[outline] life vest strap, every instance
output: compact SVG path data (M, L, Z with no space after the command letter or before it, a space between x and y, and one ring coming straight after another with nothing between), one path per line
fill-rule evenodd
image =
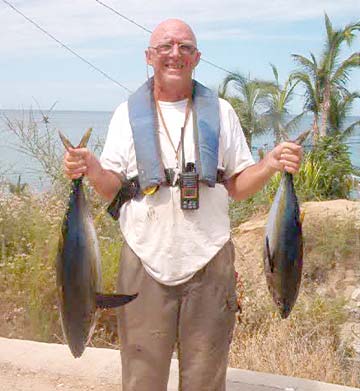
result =
M123 204L128 201L134 198L144 196L143 192L141 191L139 177L137 176L127 179L124 175L121 180L122 184L120 189L113 200L108 207L107 211L111 216L114 220L118 220L120 216L120 209ZM174 181L175 175L175 171L170 168L164 169L166 182L162 184L165 186L178 186L178 180ZM224 184L224 170L218 169L217 174L216 183L220 184Z

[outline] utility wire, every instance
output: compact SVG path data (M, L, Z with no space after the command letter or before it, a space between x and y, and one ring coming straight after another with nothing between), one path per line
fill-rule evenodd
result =
M50 33L43 28L37 23L27 16L8 1L6 0L2 0L3 2L24 18L49 37L82 61L101 74L106 78L127 91L131 94L132 91L124 85L119 82L86 59L77 53L70 47L62 42ZM99 0L94 0L99 4L104 7L110 10L122 18L142 29L148 33L152 33L152 31L124 15L119 12L113 8ZM201 58L201 61L210 65L229 74L233 74L236 72L233 72L208 60ZM295 95L304 96L302 95L293 93Z
M119 82L86 59L77 53L71 48L67 45L62 42L31 19L9 2L6 0L2 0L3 2L28 21L41 31L75 56L95 70L102 74L106 78L130 93L132 93L132 91L124 85ZM95 0L97 3L113 12L122 18L142 29L148 33L152 33L152 31L124 15L119 12L113 8L99 0ZM229 74L234 74L236 73L231 71L208 60L201 58L201 61L210 65ZM303 97L305 95L294 93L292 94ZM252 79L247 78L248 80Z
M104 7L110 10L115 13L122 18L133 24L147 32L151 34L152 32L152 31L143 26L139 24L133 20L122 14L113 8L108 5L104 3L99 0L94 0L98 3Z
M94 65L89 61L77 53L71 48L67 45L63 43L58 39L47 31L34 21L27 16L6 0L2 0L2 1L28 21L45 34L53 40L55 41L82 61L84 62L92 68L100 73L105 77L122 88L131 93L132 91L124 85L120 83L96 66Z
M83 57L77 53L71 48L67 45L62 42L50 33L43 28L37 23L27 16L13 5L6 0L1 0L16 12L41 31L64 48L91 67L100 73L105 77L116 84L130 93L132 92L131 90L110 76L99 68ZM113 8L99 0L95 0L97 3L113 12L122 18L135 25L145 31L151 34L152 31L124 15L119 12ZM201 62L202 61L212 66L229 74L233 74L234 73L208 60L201 58Z
M122 18L131 23L135 25L141 29L151 34L152 32L151 30L131 19L110 6L99 0L95 0L97 3L111 11ZM236 74L236 72L231 71L227 69L201 57L200 60L201 61L210 65L222 71L231 75ZM304 97L304 94L300 94L293 92L293 95ZM251 81L251 79L249 78L245 78L249 81Z
M97 3L104 7L108 9L122 18L135 25L145 31L151 34L153 32L144 26L129 18L115 9L99 0L95 0ZM210 61L200 57L200 61L202 61L212 66L229 74L234 74L234 72L232 72Z

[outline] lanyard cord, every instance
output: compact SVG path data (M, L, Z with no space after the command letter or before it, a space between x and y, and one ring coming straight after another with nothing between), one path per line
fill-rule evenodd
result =
M173 148L175 155L177 161L179 161L178 156L180 147L182 144L182 139L184 135L184 133L188 120L192 106L192 99L191 96L188 100L186 108L184 123L181 129L182 137L181 137L177 148L175 148L175 146L172 140L168 129L165 122L159 103L157 99L155 99L156 106L163 126L165 130L167 136Z

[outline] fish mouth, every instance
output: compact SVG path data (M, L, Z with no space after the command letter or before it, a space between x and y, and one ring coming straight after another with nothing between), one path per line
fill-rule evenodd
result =
M279 303L280 315L282 319L286 319L289 315L291 313L292 307L291 305L284 300L282 303Z
M285 309L281 310L281 311L280 315L282 319L286 319L289 315L291 311L292 310L283 310Z
M72 354L74 358L80 358L83 353L85 349L85 344L80 346L74 346L70 344L69 343L69 347Z

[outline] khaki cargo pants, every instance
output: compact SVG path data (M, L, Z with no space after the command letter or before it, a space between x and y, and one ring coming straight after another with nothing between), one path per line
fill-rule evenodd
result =
M191 280L179 286L168 286L160 284L150 277L143 267L139 259L126 243L123 245L118 282L118 292L129 294L139 292L138 297L132 302L118 309L118 327L121 347L122 369L122 391L166 391L172 355L177 342L179 363L179 391L224 391L229 348L232 336L236 312L238 308L235 289L234 250L233 244L230 240L204 268L197 272Z

